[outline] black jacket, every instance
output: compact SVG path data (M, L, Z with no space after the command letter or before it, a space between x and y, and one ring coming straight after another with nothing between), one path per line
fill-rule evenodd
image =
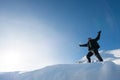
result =
M97 42L100 38L100 36L101 32L98 32L98 34L96 38L94 39L89 40L86 44L80 44L80 47L88 47L88 50L93 50L101 48L100 47L98 43Z

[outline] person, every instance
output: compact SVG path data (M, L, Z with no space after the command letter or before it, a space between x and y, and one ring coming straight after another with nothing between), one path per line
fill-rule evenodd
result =
M104 61L103 60L98 51L98 50L100 47L97 41L100 39L101 31L99 31L97 37L94 39L93 40L90 36L88 39L88 42L85 44L79 44L80 47L88 47L88 51L89 51L87 55L86 54L86 58L87 58L89 63L91 63L91 58L90 58L93 54L97 57L100 62Z

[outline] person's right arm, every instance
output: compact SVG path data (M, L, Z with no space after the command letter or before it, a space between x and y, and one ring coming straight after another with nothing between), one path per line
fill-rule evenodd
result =
M87 44L79 44L80 47L87 47Z

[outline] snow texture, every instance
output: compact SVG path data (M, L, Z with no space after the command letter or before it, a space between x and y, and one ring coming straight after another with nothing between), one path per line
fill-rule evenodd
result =
M120 63L120 58L119 58L120 56L115 56L118 55L120 54L120 53L114 54L112 54L109 52L110 53L102 51L101 54L103 57L105 61L103 62L96 62L88 63L72 64L61 64L50 66L48 66L39 70L32 71L23 73L18 72L0 73L0 80L120 80L120 68L119 61ZM95 58L91 59L94 61ZM102 54L103 53L105 54ZM85 57L84 58L85 60Z

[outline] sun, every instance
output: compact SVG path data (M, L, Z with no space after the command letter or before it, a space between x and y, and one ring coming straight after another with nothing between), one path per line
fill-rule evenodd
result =
M8 66L13 65L19 64L18 63L20 59L19 60L19 55L17 54L12 53L14 54L8 54L3 57L4 58L3 61L5 65L10 65Z
M7 71L17 71L20 67L22 65L23 59L22 61L22 56L18 53L6 53L8 54L4 54L1 60L2 62L1 66L1 70L5 72L5 71L9 72Z

